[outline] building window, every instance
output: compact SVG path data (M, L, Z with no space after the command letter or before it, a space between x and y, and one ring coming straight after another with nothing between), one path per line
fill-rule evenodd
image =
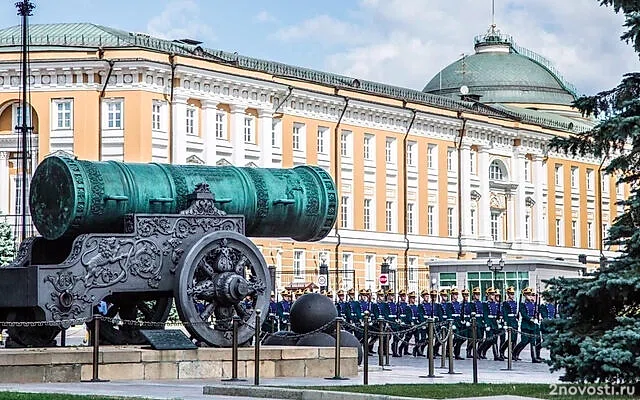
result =
M562 166L558 164L556 164L555 167L555 185L558 186L562 186Z
M317 152L320 154L326 154L325 143L325 136L327 131L328 133L328 128L324 127L318 127L317 134Z
M603 223L602 228L602 240L604 241L608 236L608 231L609 227L607 223Z
M348 288L352 288L354 281L353 257L352 253L342 253L342 271L343 287Z
M414 165L415 159L414 155L415 143L407 143L407 150L406 148L407 156L407 165L412 166Z
M448 148L447 153L447 170L449 171L453 171L455 170L454 163L454 150L450 148Z
M608 193L609 191L610 184L609 175L604 173L601 174L602 192L604 193Z
M428 158L427 160L429 169L436 169L437 167L437 145L432 144L428 144Z
M115 100L113 101L108 101L106 106L107 110L107 115L106 128L111 129L122 129L122 116L123 100Z
M593 190L594 183L593 178L594 180L594 171L591 169L587 169L586 172L586 182L588 192Z
M372 200L370 199L364 199L363 216L364 229L367 230L371 230L371 204Z
M504 179L504 172L500 164L501 163L496 160L494 160L490 165L489 172L489 176L490 180L501 181L505 180Z
M14 114L15 118L13 126L16 127L21 127L22 125L22 108L18 103L14 103ZM28 106L27 111L27 118L26 124L28 127L31 126L31 107Z
M524 178L525 182L530 182L531 180L531 164L529 160L525 160L524 163Z
M344 228L348 228L349 224L349 197L347 196L342 196L341 199L341 227Z
M571 187L573 188L577 188L578 186L578 168L576 167L571 167L571 178L570 176L571 182Z
M575 247L577 246L577 222L576 220L572 220L571 231L572 229L572 246Z
M477 174L476 167L476 152L474 151L470 151L470 172L472 175L476 175Z
M53 101L55 113L55 120L54 129L72 129L72 100L68 99L62 100L55 100Z
M556 239L556 245L558 246L562 246L563 242L562 243L562 238L561 219L556 219L555 223Z
M530 215L525 215L525 239L530 239Z
M515 287L516 297L525 287L529 287L529 274L527 271L505 272L498 272L494 274L488 271L484 271L480 272L467 272L467 288L471 291L474 287L478 287L481 289L481 293L485 293L486 289L492 286L499 288L504 294L504 289L510 286ZM517 296L515 301L519 300Z
M273 149L274 148L280 148L281 144L281 133L282 123L280 119L273 119L272 122L271 140Z
M385 212L385 228L387 232L392 232L393 228L393 202L391 201L386 201Z
M343 157L350 158L352 153L351 150L350 141L351 137L351 133L352 132L343 130L341 134L341 139L340 146L341 156Z
M226 114L223 112L216 112L215 117L215 135L216 139L226 139L226 130L225 126L226 118Z
M408 260L408 280L411 282L417 282L417 258L415 257L409 257Z
M302 132L304 125L298 123L294 123L292 130L292 146L294 150L300 150L302 149L301 140Z
M499 229L499 214L497 213L491 213L490 222L491 236L493 240L494 241L498 241Z
M592 222L588 222L587 225L587 247L589 248L593 248L593 226Z
M189 135L197 135L196 114L196 108L192 106L188 106L186 112L186 133Z
M415 233L414 232L414 203L407 203L407 232L411 234Z
M293 267L293 271L294 279L299 280L304 279L304 250L294 250Z
M453 232L454 228L453 227L454 223L453 218L453 208L449 207L448 209L447 207L447 227L448 235L449 237L453 237Z
M254 143L254 125L255 119L251 116L245 116L244 121L244 139L245 143Z
M471 209L470 212L470 225L471 235L475 236L476 234L476 211L475 209Z
M377 276L376 272L375 255L371 254L365 254L365 287L369 289L376 287L376 280Z
M434 206L428 205L427 210L428 228L427 226L428 235L433 235L434 233Z
M457 285L457 273L455 272L440 272L439 275L439 287L442 288L449 288L456 287Z
M364 159L367 160L373 160L372 156L374 151L372 143L373 143L373 135L367 134L365 134L364 139L363 145Z
M387 163L393 163L393 159L392 148L393 140L391 139L387 139L385 143L385 159Z

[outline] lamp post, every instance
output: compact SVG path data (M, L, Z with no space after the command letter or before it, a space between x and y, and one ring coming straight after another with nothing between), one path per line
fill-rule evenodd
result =
M494 263L492 259L490 257L487 261L487 266L490 271L492 271L492 287L496 288L495 287L495 276L496 272L500 272L504 269L505 263L504 259L501 258L498 263Z
M326 255L323 253L320 258L321 258L321 263L319 266L319 275L320 291L321 293L327 290L328 290L328 274L329 276L328 265L326 264L327 258L326 260Z

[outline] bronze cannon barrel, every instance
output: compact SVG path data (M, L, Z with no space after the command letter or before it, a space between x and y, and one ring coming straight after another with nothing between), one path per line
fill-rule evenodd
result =
M176 214L188 207L188 195L193 192L197 184L206 183L214 194L217 208L229 214L245 215L245 236L262 237L288 237L301 241L314 241L322 239L328 234L336 219L337 198L335 184L327 171L315 166L298 166L290 169L189 165L175 165L152 163L95 162L62 156L49 156L40 163L33 176L30 191L30 207L33 223L43 237L51 240L70 235L95 232L122 232L124 228L124 216L131 213L154 214Z

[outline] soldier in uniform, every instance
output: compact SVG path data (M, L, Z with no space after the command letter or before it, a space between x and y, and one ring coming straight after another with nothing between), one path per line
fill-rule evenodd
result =
M432 308L432 304L430 300L429 290L425 289L421 291L422 302L418 305L418 323L421 324L425 322L433 315ZM424 350L428 344L428 330L426 326L419 330L420 339L414 347L413 352L413 356L418 356L425 357Z
M292 305L291 298L291 293L284 289L281 293L282 299L277 306L277 313L280 325L280 330L289 330L290 328L289 318L291 305Z
M448 308L447 313L448 317L452 319L453 323L453 333L455 334L453 342L454 350L454 356L456 360L460 360L464 359L460 355L461 347L465 340L464 338L466 327L462 318L463 312L463 304L458 301L459 290L455 287L451 289L451 301L447 304Z
M550 332L550 329L545 321L558 318L557 308L554 304L550 303L545 303L540 305L540 326L542 338L544 338L544 335ZM538 359L542 360L540 356L542 341L543 340L539 340L536 349L536 354Z
M340 289L337 293L338 298L336 302L336 308L338 313L338 317L342 317L346 322L350 323L350 309L348 304L345 300L345 294L344 290Z
M375 302L370 302L370 324L372 328L371 331L372 335L370 336L369 343L370 352L373 353L373 348L378 340L379 327L378 318L385 318L385 291L382 289L378 289L376 292L377 297ZM380 352L380 343L378 349Z
M504 358L500 357L498 350L498 338L500 330L499 327L500 312L501 304L495 300L495 289L492 287L488 287L486 291L487 300L483 305L484 324L486 333L486 338L478 348L478 357L481 359L486 359L486 353L490 347L492 350L495 361L504 361Z
M442 289L439 291L440 301L436 303L434 309L439 317L439 322L446 322L449 318L448 312L449 310L448 301L449 293L447 289ZM443 356L447 355L446 354L446 344L442 344L436 339L434 344L435 350L435 355L439 355L439 351L441 344L443 348Z
M400 338L394 333L400 330L400 326L398 322L399 309L395 297L395 292L391 289L387 292L386 307L386 311L385 319L387 320L390 331L392 334L391 343L392 357L401 357L401 354L398 353L398 349L400 344Z
M540 339L540 328L538 318L538 309L536 302L534 301L535 293L531 287L528 287L523 290L523 294L526 300L525 301L520 308L521 324L521 332L522 330L521 341L514 347L514 359L518 359L520 353L526 346L528 343L530 346L532 363L538 363L542 362L537 353L536 348Z
M412 324L412 313L406 300L407 295L406 290L402 289L399 291L398 310L398 323L401 330L409 328ZM407 333L402 336L402 342L399 347L399 355L409 355L408 349L411 333ZM414 294L414 303L415 301L415 292Z
M279 330L277 325L278 325L277 311L278 305L275 300L275 293L272 291L270 294L270 301L268 310L268 314L263 323L261 328L263 332L273 333Z
M480 287L474 287L472 291L473 297L470 303L470 309L469 307L470 314L475 312L476 322L476 342L478 349L482 342L484 335L485 330L484 321L484 303L480 300L481 292ZM470 340L467 345L467 359L472 357L473 344ZM472 337L473 332L470 332L469 337Z
M506 326L511 328L511 338L512 348L517 343L519 314L518 313L518 305L515 299L515 288L511 286L506 289L507 296L506 300L502 304L502 314ZM505 352L508 348L508 341L506 340L500 345L500 353L503 358L505 358ZM512 359L513 357L513 351L512 353Z

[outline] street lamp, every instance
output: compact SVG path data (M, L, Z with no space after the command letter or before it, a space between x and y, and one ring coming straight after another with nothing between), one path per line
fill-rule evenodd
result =
M321 259L321 263L319 266L319 275L320 291L322 292L326 290L328 290L328 274L329 276L328 266L326 263L327 259L326 258L326 254L322 252L320 259Z
M487 261L487 266L490 271L492 271L492 287L496 288L495 287L495 276L496 272L500 272L504 269L505 263L504 259L501 258L497 264L494 264L492 259L490 257Z

